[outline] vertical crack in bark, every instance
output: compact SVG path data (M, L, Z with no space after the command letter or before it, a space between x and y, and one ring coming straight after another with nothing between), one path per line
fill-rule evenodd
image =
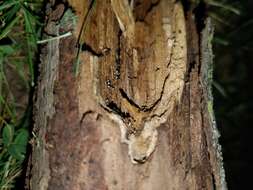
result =
M115 60L115 64L114 79L119 80L121 76L121 40L122 32L123 31L119 30L117 36L117 46L115 57L116 55Z

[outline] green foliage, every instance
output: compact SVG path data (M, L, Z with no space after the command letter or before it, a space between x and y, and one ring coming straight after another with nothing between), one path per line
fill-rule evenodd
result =
M6 123L2 130L2 135L1 133L2 138L0 141L0 180L0 189L9 189L13 187L15 177L16 177L20 174L21 170L21 166L25 157L28 141L29 135L27 129L22 128L15 131L16 126Z
M1 146L3 150L1 151L5 152L15 159L19 161L23 161L25 157L26 149L29 135L27 130L26 129L22 129L15 131L15 130L14 126L7 124L6 125L2 131L2 139Z
M23 160L25 158L26 148L28 140L28 135L29 137L28 131L24 129L21 129L18 133L17 131L17 135L14 140L12 144L8 147L7 146L9 154L18 160Z
M34 82L33 59L37 49L36 40L37 42L37 36L36 32L38 23L35 23L39 20L37 16L35 16L34 10L38 5L34 1L34 3L23 0L5 0L0 6L0 11L4 12L0 16L0 20L2 21L0 33L0 40L7 38L11 40L12 44L21 39L20 39L16 37L14 32L11 31L16 30L17 30L17 26L22 27L23 27L23 31L25 36L27 36L22 40L26 41L21 44L27 48L27 55L26 62L29 66L29 73L31 78L30 82L33 87ZM20 48L25 48L21 46L20 46ZM2 49L5 47L1 48Z
M12 126L8 124L6 124L6 125L3 129L2 135L2 139L4 147L8 147L11 143L13 139L14 134L14 130L13 126Z
M0 2L0 189L12 189L15 183L15 179L21 174L22 166L24 160L29 139L29 131L28 133L30 112L28 101L28 95L34 84L34 63L37 50L37 42L41 25L39 21L40 17L39 13L42 6L42 0L35 0L31 1L23 0L5 0ZM26 94L25 101L20 102L18 88L23 89L21 93ZM17 84L12 81L18 81Z

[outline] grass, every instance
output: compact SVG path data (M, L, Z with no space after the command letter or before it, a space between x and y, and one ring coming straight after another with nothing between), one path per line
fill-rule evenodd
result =
M5 0L0 2L0 190L14 189L17 177L21 175L24 160L26 155L26 151L29 140L29 134L31 114L31 106L28 101L30 93L34 85L34 62L37 51L37 42L41 27L39 14L35 12L42 9L42 0L34 0L30 1L22 0Z

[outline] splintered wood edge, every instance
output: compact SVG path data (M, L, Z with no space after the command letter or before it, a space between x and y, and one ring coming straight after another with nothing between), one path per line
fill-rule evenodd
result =
M174 13L173 18L164 18L164 25L162 26L165 33L168 37L175 35L175 40L172 42L169 38L168 43L168 47L173 47L172 50L170 63L168 69L168 77L165 78L163 90L161 95L161 99L151 112L150 116L147 120L148 124L145 124L143 130L138 138L133 135L130 136L130 140L121 140L129 145L129 154L134 164L134 157L133 153L138 154L138 152L134 146L136 146L136 142L140 143L142 140L144 142L143 138L148 138L152 141L149 146L146 153L147 157L154 151L156 142L157 136L157 132L156 128L165 123L169 115L173 109L176 103L180 103L181 98L184 86L184 79L186 71L187 59L187 49L186 30L184 14L183 8L181 3L175 3ZM132 16L126 15L120 15L122 7L129 9L124 3L116 6L114 1L112 0L113 9L118 20L120 26L124 33L125 28L131 28L135 26L131 21ZM95 77L99 77L97 73L96 69L98 69L97 63L94 58L92 65L94 69L93 73L95 76L94 82L96 83L100 80ZM106 107L102 100L100 96L98 84L94 84L95 86L95 92L101 104ZM123 122L118 122L118 116L116 120L121 129L125 126L122 126ZM122 23L122 19L126 19L123 25ZM121 135L121 139L125 136L125 133ZM168 19L172 19L171 23ZM140 147L140 151L143 149ZM151 133L151 135L146 135ZM171 24L172 26L168 26ZM113 119L114 117L110 117ZM152 138L155 136L156 138ZM129 19L124 18L126 17Z

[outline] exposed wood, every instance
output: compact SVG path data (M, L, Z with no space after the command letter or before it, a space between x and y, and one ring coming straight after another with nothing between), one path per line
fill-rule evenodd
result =
M98 0L91 6L91 1L80 1L72 0L68 2L77 16L71 16L66 20L74 22L66 24L61 21L66 18L66 12L70 9L63 4L56 4L51 0L48 10L46 34L56 36L70 31L74 34L69 37L50 41L43 46L40 69L40 79L38 85L35 109L35 126L34 130L37 136L37 143L33 147L30 187L32 190L61 189L88 190L93 189L158 190L179 189L226 189L220 153L216 151L218 147L217 138L214 134L215 129L213 113L208 110L208 102L212 101L206 75L206 71L211 63L211 53L210 41L205 39L212 35L211 26L208 21L207 29L203 29L202 36L197 28L192 10L185 10L179 1L169 0L135 0L132 5L126 0L119 1L113 0ZM78 43L81 43L82 51L80 55L81 63L77 78L73 71L77 54ZM91 9L93 13L86 17ZM77 21L75 26L75 17Z

